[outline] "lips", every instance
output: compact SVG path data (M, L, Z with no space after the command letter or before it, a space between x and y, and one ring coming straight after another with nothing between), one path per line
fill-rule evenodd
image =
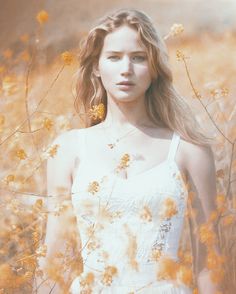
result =
M116 84L119 85L133 85L135 84L129 81L123 81L119 83Z

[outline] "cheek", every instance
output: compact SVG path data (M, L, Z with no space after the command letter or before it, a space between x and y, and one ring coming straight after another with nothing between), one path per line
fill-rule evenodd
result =
M144 69L146 70L143 70L141 75L140 77L143 85L144 84L148 86L150 85L152 80L150 72L148 69Z

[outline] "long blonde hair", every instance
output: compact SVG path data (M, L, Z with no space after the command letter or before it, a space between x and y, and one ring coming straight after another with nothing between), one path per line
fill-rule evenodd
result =
M145 108L150 119L155 125L165 127L177 132L186 140L195 144L208 146L212 144L214 138L205 135L194 115L190 107L181 97L172 84L173 78L168 61L169 57L167 51L166 45L155 28L150 18L144 13L138 10L132 9L120 9L110 13L101 18L96 25L81 42L79 57L80 66L78 73L76 88L75 108L79 113L82 108L85 114L86 128L101 122L101 120L94 122L87 114L92 107L102 103L105 107L105 117L107 110L107 95L103 85L101 79L94 74L94 67L97 63L102 49L105 36L121 26L126 25L137 30L140 39L146 48L148 53L148 59L151 71L152 79L151 85L146 92L145 99Z

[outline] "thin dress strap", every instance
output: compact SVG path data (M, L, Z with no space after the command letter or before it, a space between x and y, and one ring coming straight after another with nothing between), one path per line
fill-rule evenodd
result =
M81 129L82 133L82 141L79 148L81 148L81 154L80 152L81 156L81 157L84 161L86 157L86 128L82 128L84 129Z
M177 151L180 140L180 136L175 132L174 131L172 138L170 146L167 160L170 161L175 160L175 156Z

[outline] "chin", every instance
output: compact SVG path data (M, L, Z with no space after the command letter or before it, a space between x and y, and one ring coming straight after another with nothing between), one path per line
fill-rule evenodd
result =
M128 94L123 93L125 94L123 95L115 96L111 96L114 98L112 99L118 102L130 102L135 101L140 99L135 96Z

